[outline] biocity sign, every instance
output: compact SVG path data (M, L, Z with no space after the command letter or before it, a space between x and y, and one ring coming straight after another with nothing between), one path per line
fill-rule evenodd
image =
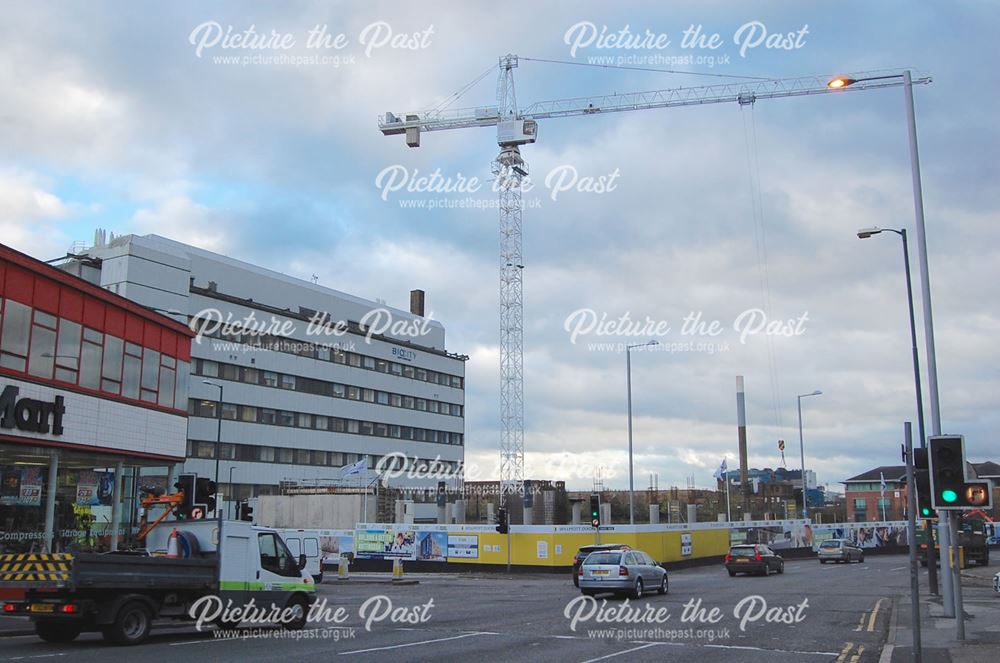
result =
M7 385L0 396L0 427L7 429L17 428L18 430L43 434L62 435L63 431L62 418L65 411L64 400L62 396L55 396L53 401L48 402L30 398L18 398L19 392L19 387L12 385Z

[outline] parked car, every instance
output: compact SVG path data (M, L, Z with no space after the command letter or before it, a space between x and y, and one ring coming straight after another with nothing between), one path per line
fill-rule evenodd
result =
M725 558L725 567L731 577L739 573L755 574L768 576L772 571L782 574L784 570L784 564L783 559L766 545L760 544L744 544L732 546Z
M579 587L579 582L578 575L579 569L583 562L590 553L598 551L623 551L630 550L629 545L610 543L608 544L599 544L587 545L580 548L574 557L572 571L574 586Z
M1000 593L1000 572L994 575L993 581L993 585L995 592Z
M850 563L853 560L857 560L859 563L864 561L864 550L850 541L842 539L831 539L821 542L818 552L818 557L821 564L825 564L829 561Z
M645 552L633 549L623 550L601 551L593 552L587 556L578 571L578 585L584 595L592 596L605 592L612 592L618 595L627 595L633 598L640 598L644 592L654 590L661 594L668 593L668 582L667 571L659 565Z

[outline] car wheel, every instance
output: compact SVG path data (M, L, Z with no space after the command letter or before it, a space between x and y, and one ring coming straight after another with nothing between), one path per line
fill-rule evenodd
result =
M659 594L663 595L668 593L668 581L667 576L665 573L661 580L660 587L659 585L658 592Z
M579 588L579 579L576 573L574 573L573 578L573 583L575 587Z
M826 564L827 562L827 560L821 559L820 560L820 564Z
M784 565L782 561L779 565L778 570L778 574L783 574L784 570Z
M35 623L35 631L37 636L44 641L52 643L67 643L73 641L80 633L82 629L81 625L72 621L40 620Z
M728 570L728 573L730 577L734 577L736 576L736 572L732 570Z
M597 592L595 590L587 589L582 589L581 591L583 596L595 596Z
M762 573L763 577L768 577L770 574L770 565L766 563L765 564Z
M642 580L641 578L637 578L633 591L633 598L638 599L642 597L644 590Z
M859 555L858 562L860 563L864 563L864 556L863 553L860 557Z
M151 628L152 617L150 609L143 603L136 601L130 601L120 608L113 623L103 628L102 633L105 639L119 645L134 645L142 643L148 636Z

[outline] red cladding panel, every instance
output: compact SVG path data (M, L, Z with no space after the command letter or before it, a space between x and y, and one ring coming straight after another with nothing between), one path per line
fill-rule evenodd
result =
M63 289L60 299L60 303L59 316L78 323L83 321L84 296L80 293L69 289Z
M161 336L161 346L160 351L165 354L176 358L176 352L177 338L175 334L164 329Z
M53 314L57 314L59 305L60 288L56 283L40 277L35 279L35 286L33 302L34 307L43 311Z
M103 330L104 326L105 309L106 307L104 303L95 299L88 298L84 300L84 307L83 324L98 330Z
M145 321L144 325L143 346L160 352L160 334L161 328L153 322Z
M125 311L112 307L107 308L105 332L114 336L121 338L125 336L126 316Z
M142 344L143 340L143 320L133 315L128 315L126 321L125 338L129 341L138 344Z
M5 295L6 297L28 305L32 305L33 283L33 276L28 272L14 265L9 264L7 270L5 289Z

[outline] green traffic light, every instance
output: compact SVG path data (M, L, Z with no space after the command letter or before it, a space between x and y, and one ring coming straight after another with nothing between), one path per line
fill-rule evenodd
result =
M947 502L951 503L956 501L958 496L956 492L952 490L949 489L942 491L941 495L943 500Z
M930 509L928 508L923 508L922 511L922 515L927 516L931 515L930 514Z

